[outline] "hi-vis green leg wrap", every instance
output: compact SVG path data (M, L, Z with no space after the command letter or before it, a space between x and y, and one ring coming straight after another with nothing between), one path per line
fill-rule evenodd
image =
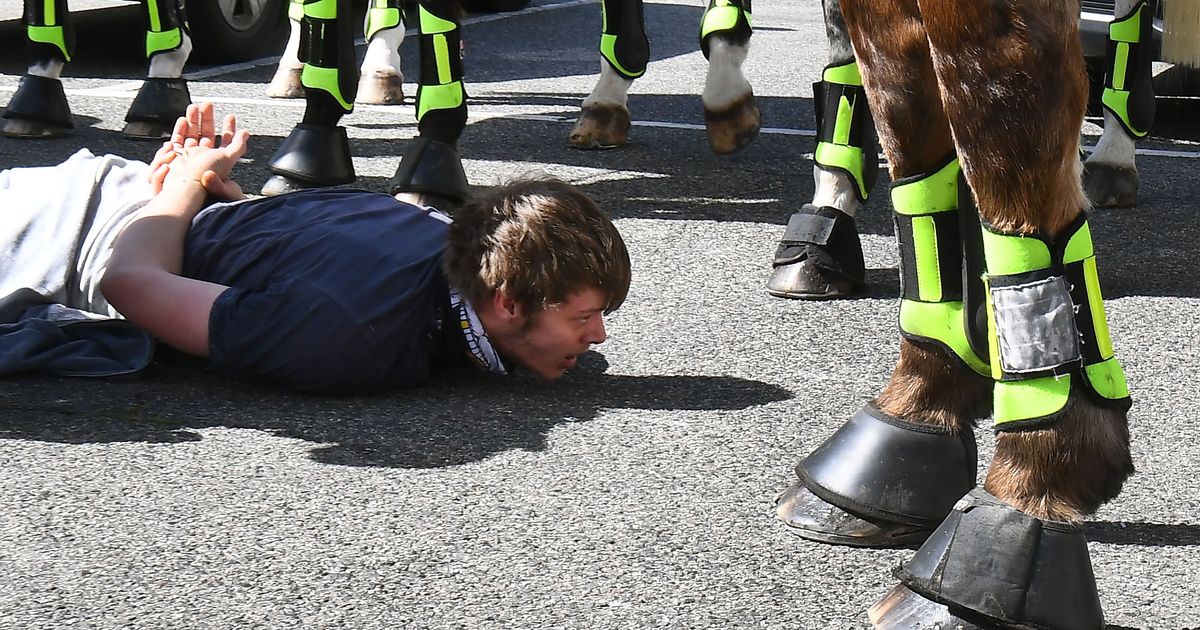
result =
M1135 138L1145 137L1153 121L1155 110L1151 64L1153 60L1152 44L1154 5L1153 0L1142 0L1133 7L1128 15L1113 20L1109 25L1108 44L1106 58L1105 85L1102 96L1104 107L1114 115L1128 134Z
M1073 388L1082 388L1097 404L1127 410L1131 401L1122 368L1114 356L1099 285L1093 245L1085 214L1081 215L1056 241L1037 235L1004 234L984 225L982 236L987 273L984 279L989 295L987 307L992 377L996 380L994 391L994 417L997 431L1041 428L1058 420L1065 411Z
M445 0L426 0L419 5L420 55L420 77L416 99L419 135L455 145L466 123L467 110L460 50L460 31L453 3Z
M365 39L369 40L379 31L402 26L403 18L402 0L371 0L366 14L364 30Z
M146 55L148 59L157 54L177 50L182 44L184 31L187 27L186 15L181 0L144 0L146 4L147 14Z
M309 109L332 110L332 114L343 115L352 111L357 88L358 75L353 46L353 37L350 22L351 0L304 0L299 55L304 64L301 76L301 81L306 90L306 97ZM306 123L309 116L311 112L306 112Z
M720 35L732 43L744 45L748 42L752 34L752 19L751 0L710 0L709 4L702 19L699 38L702 51L706 59L709 57L709 37L713 35Z
M985 376L989 374L988 364L974 349L969 338L964 304L963 269L963 254L960 236L959 200L960 166L957 158L952 158L931 173L897 180L892 187L895 222L900 251L901 292L902 296L899 321L901 332L907 339L938 345L974 371Z
M50 58L65 62L70 61L74 50L74 32L66 0L26 0L23 21L32 55L37 59Z
M643 75L647 67L649 54L649 42L644 30L643 0L601 0L602 14L602 31L600 43L600 52L603 59L619 74L627 79L635 79Z
M824 70L821 81L813 84L817 126L817 146L814 160L822 169L840 171L851 178L855 185L855 192L860 201L865 202L877 176L878 158L876 150L877 138L857 64L853 59L846 63L827 66Z

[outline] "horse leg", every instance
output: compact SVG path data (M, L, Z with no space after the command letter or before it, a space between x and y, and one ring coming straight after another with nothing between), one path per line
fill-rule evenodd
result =
M437 207L445 212L464 202L469 193L469 187L457 148L458 139L465 128L467 116L466 94L464 90L461 51L460 9L456 0L422 0L419 5L420 55L420 80L416 99L418 126L418 137L409 142L389 186L389 193L403 200Z
M268 168L273 174L263 186L262 194L273 195L309 187L338 185L353 182L355 175L345 128L337 125L341 118L352 111L358 81L351 20L351 0L304 0L298 52L304 64L302 75L306 105L303 119L285 139L270 161Z
M191 37L187 30L183 0L166 0L159 2L144 0L146 11L146 51L149 62L147 77L127 112L123 134L129 138L157 140L169 137L178 118L184 115L191 100L186 81L181 77L183 68L192 50Z
M777 501L777 515L800 536L821 542L876 547L918 544L932 532L962 495L975 486L976 454L971 423L989 412L990 378L964 316L963 247L959 237L960 170L937 89L932 64L916 1L874 0L866 11L892 38L862 49L855 41L855 48L894 180L892 193L901 260L900 357L890 380L878 397L844 424L795 468L799 478ZM903 86L874 81L872 76L903 72L907 79ZM833 217L822 225L814 220L811 232L832 229ZM842 0L843 9L850 18L851 0Z
M300 98L305 94L301 78L304 63L299 59L299 51L301 36L301 21L304 15L304 0L290 0L288 12L289 24L289 38L274 75L266 90L267 95L274 98Z
M829 49L829 61L819 82L814 84L814 108L816 113L817 143L814 159L815 190L812 202L803 206L791 216L776 253L767 289L773 296L797 299L826 299L848 296L865 285L865 266L855 219L857 211L866 201L877 175L876 135L839 2L826 0L823 4Z
M711 149L718 154L732 154L748 146L757 136L762 124L762 117L751 88L742 71L742 66L747 56L751 33L751 0L711 0L701 22L700 39L701 49L709 63L705 86L701 99L704 107L706 125Z
M982 260L997 445L984 487L967 493L911 560L896 572L902 583L869 612L878 628L1011 627L1065 630L1102 628L1104 623L1080 519L1117 495L1131 470L1127 427L1128 391L1109 338L1081 185L1077 142L1087 91L1077 32L1076 5L1040 0L966 4L955 0L917 0L944 106L965 176L973 192L980 225L962 226L967 258ZM911 74L873 65L864 51L883 49L896 34L873 15L889 0L846 0L843 5L876 112L894 104L888 96L911 85ZM886 151L893 142L880 128Z
M628 91L634 79L643 75L648 64L649 46L645 32L642 0L601 0L602 11L601 60L601 74L591 93L583 101L580 114L568 137L568 146L581 149L608 149L625 145L631 124L627 103Z
M1135 163L1135 141L1148 133L1154 115L1155 105L1151 73L1153 53L1151 49L1153 2L1149 0L1117 0L1114 10L1114 19L1109 28L1109 45L1107 50L1102 101L1104 105L1104 129L1097 146L1085 163L1083 178L1085 193L1095 207L1130 207L1136 204L1139 181Z
M65 63L71 59L74 47L74 32L66 0L54 0L50 3L34 0L26 0L23 16L29 47L33 60L8 104L0 134L21 138L50 138L60 136L73 126L73 120L60 78Z
M403 78L400 68L399 49L405 35L402 7L402 0L375 0L367 10L365 20L364 31L368 44L364 60L360 68L360 81L358 89L358 102L373 104L401 104L404 99L402 84Z

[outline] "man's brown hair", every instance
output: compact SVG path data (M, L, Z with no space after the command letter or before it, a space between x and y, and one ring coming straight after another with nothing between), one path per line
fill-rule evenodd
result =
M570 184L554 179L522 179L494 188L475 197L455 213L449 233L444 266L449 283L475 304L481 304L499 290L522 305L535 311L564 302L574 293L594 287L607 295L605 314L614 311L624 302L631 279L630 261L625 244L613 223L588 196Z

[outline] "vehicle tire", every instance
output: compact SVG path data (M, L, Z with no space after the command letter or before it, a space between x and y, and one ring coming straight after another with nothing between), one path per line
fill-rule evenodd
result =
M467 12L474 13L492 13L516 11L524 8L530 4L530 0L461 0L461 5Z
M196 58L211 62L229 62L244 61L271 54L278 54L282 51L288 30L286 10L289 3L285 0L188 0L187 5L188 19Z

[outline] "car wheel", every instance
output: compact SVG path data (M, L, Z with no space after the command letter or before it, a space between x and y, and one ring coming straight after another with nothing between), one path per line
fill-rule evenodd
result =
M524 8L529 5L530 0L461 0L461 4L464 9L471 13L491 13L516 11Z
M196 57L210 62L223 62L244 61L268 54L277 54L281 52L287 35L286 0L190 0L187 4L188 19Z

